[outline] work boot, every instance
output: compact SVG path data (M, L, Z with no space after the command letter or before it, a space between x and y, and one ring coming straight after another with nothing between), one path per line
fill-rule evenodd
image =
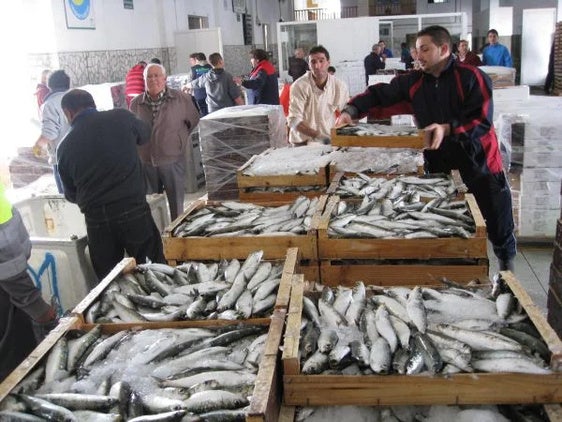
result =
M514 273L514 261L511 257L511 259L502 260L501 258L499 261L499 270L502 271L512 271L510 272Z

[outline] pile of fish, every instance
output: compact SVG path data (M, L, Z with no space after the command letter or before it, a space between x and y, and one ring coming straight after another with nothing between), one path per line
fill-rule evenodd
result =
M63 337L53 346L43 365L28 375L1 404L0 420L15 421L53 420L58 421L244 421L267 337L265 326L246 325L209 328L166 329L118 332L109 336L101 334L100 326L96 326L77 338Z
M394 126L378 124L360 123L356 123L358 124L345 126L337 129L336 134L342 136L419 136L419 131L416 127L398 126Z
M473 422L477 421L496 422L523 421L536 421L549 420L540 406L497 406L493 405L483 406L451 406L433 405L431 406L400 406L380 407L358 406L331 406L301 407L296 409L295 422L339 422L343 421L366 422L452 422Z
M333 211L329 227L329 236L339 237L407 238L405 239L448 237L454 236L466 238L471 237L475 229L475 224L465 200L457 200L455 196L456 188L452 180L446 177L432 177L402 176L390 179L371 177L359 173L355 178L343 179L336 193L341 196L351 196L362 197L360 204L341 200Z
M289 236L306 234L310 227L311 220L318 202L318 198L310 199L301 195L293 203L275 207L268 207L247 203L225 201L218 206L206 206L189 215L173 232L173 236L178 237L203 236L207 237L224 236L271 236L282 235Z
M417 374L423 372L448 374L460 372L513 372L537 374L551 374L544 361L550 358L550 352L533 325L525 321L528 315L517 308L517 302L512 293L495 288L493 295L482 288L472 289L457 285L445 289L392 287L368 295L364 283L358 282L354 289L339 287L334 291L326 286L317 300L312 296L304 296L300 351L303 374Z
M137 266L137 270L117 277L100 296L99 300L87 309L85 318L88 323L104 323L214 319L235 320L270 315L275 305L283 267L282 263L262 262L263 251L259 250L250 254L242 264L236 259L205 264L201 262L189 262L173 267L163 264L142 264Z
M332 152L329 157L337 172L356 172L354 173L367 172L377 174L414 174L418 172L418 168L424 164L423 154L420 150L405 148L356 147L342 147L337 150Z

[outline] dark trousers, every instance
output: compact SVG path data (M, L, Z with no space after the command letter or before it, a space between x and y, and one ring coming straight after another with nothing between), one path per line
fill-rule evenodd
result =
M27 357L36 346L36 342L33 331L30 317L24 312L11 303L10 295L0 288L0 383Z
M495 255L502 261L507 261L513 259L516 254L516 240L514 234L514 224L512 208L512 200L510 188L504 172L496 174L485 175L466 183L469 191L474 195L480 210L486 222L488 237L492 244Z
M206 100L206 98L198 99L194 97L195 103L199 111L201 117L205 116L208 114L208 110Z
M90 256L96 274L100 280L106 276L124 256L124 252L136 259L137 263L145 263L147 258L153 262L164 263L163 247L159 231L150 212L150 206L145 202L140 204L117 204L98 208L94 210L89 210L86 214L86 222Z
M186 164L186 159L183 157L176 162L157 166L153 166L145 163L143 166L147 185L147 194L159 193L166 192L172 222L183 213L183 206L185 194Z

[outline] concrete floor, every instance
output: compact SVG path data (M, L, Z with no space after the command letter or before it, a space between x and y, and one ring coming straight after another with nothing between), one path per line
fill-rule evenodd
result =
M518 254L515 260L515 275L517 279L527 291L537 306L547 315L547 298L549 286L550 264L551 266L553 255L553 246L546 244L535 245L533 244L518 244ZM492 275L498 272L498 262L494 255L490 245L489 244L488 254L490 258L490 274Z

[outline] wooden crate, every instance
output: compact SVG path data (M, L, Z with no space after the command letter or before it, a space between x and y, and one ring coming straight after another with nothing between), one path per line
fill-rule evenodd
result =
M562 422L562 406L558 404L548 404L543 406L545 412L549 420L544 422ZM296 416L297 406L281 405L279 415L278 422L294 422Z
M256 155L237 170L237 183L239 191L239 197L240 201L259 204L264 203L290 203L300 196L305 196L311 198L320 196L325 194L330 178L330 171L328 165L319 168L315 174L291 174L281 175L251 176L243 173L260 157ZM297 190L284 192L262 191L255 191L254 188L270 188L273 187L291 188L306 187L311 187L315 188L308 191L299 191Z
M287 252L283 265L281 279L278 290L277 299L273 309L287 309L289 304L292 276L298 272L303 272L311 277L313 277L318 274L317 266L302 265L301 262L298 248L289 248ZM85 317L88 310L94 303L98 302L100 298L107 288L110 287L114 280L122 274L134 270L136 264L134 258L126 258L117 266L73 309L72 313L78 317L82 324L87 324ZM197 321L200 326L213 326L219 324L224 324L229 325L230 323L225 320L186 320L184 321L175 321L178 327L184 326L191 326L191 323ZM130 329L138 326L138 323L121 323L109 324L115 326L117 330ZM259 323L267 321L269 317L253 318L250 320Z
M280 347L286 316L286 309L276 309L271 317L258 321L215 321L215 324L209 324L205 321L160 322L156 323L149 322L134 324L98 324L101 328L103 334L113 334L120 331L134 328L135 330L169 328L187 328L198 327L205 328L232 325L261 325L269 327L266 343L258 371L254 388L246 420L250 422L274 422L278 420L281 401L281 387L280 368L278 364ZM85 324L77 314L62 321L59 325L0 385L0 403L19 382L46 357L58 340L72 330L90 331L95 325Z
M330 376L326 375L302 375L300 371L299 348L304 282L295 275L285 331L282 359L283 364L284 404L292 406L301 405L382 405L483 404L558 403L562 400L562 374L534 375L513 373L497 374L492 373L460 374L444 376L436 375L430 376L422 374L413 376L403 375ZM510 272L501 273L508 285L527 313L551 351L551 369L558 371L562 368L562 343L524 289Z
M453 237L449 238L417 239L387 239L365 238L332 238L328 236L328 227L332 213L339 201L339 197L333 196L328 200L325 210L318 222L318 259L325 260L360 259L395 260L402 259L429 260L438 258L461 259L487 259L487 246L486 227L482 216L473 195L467 193L466 198L471 213L475 221L476 230L472 238L466 239Z
M462 179L458 170L452 170L450 176L456 188L456 199L461 200L465 199L465 195L467 192L467 188ZM357 173L337 172L332 176L327 192L328 195L335 195L339 186L344 178L349 177L355 177ZM374 178L378 178L393 179L404 175L400 174L391 174L387 175L364 173L368 176ZM360 202L363 197L345 197L343 200L353 202ZM423 176L423 169L418 169L418 176Z
M425 147L424 138L424 131L420 130L417 136L365 136L343 135L338 135L336 127L331 129L331 142L332 146L348 147L352 146L363 147L374 147L397 148L410 148L421 149Z
M313 218L312 228L306 235L286 236L252 236L230 237L204 237L200 236L184 237L175 237L171 234L190 214L208 205L217 205L221 203L198 200L191 204L186 211L165 229L162 240L166 259L170 265L175 265L179 262L191 260L228 259L245 259L251 251L264 250L264 259L276 259L285 258L287 248L298 247L303 260L317 260L317 237L315 229L318 220L328 198L322 196L317 206L317 210Z

